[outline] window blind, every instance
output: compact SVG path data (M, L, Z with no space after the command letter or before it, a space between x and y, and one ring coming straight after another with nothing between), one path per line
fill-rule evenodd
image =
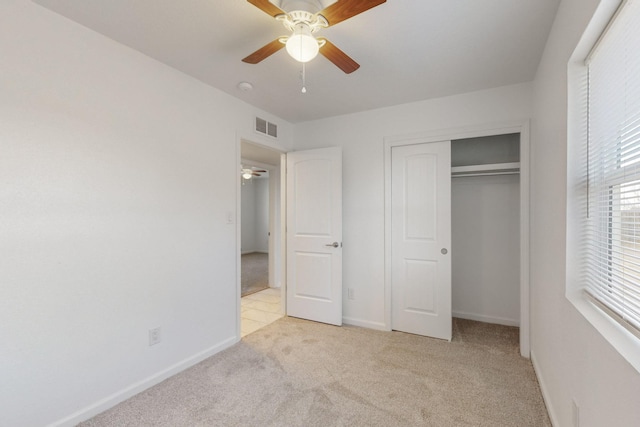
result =
M640 337L640 0L628 0L598 42L597 48L589 57L587 65L587 151L585 168L587 183L584 205L587 209L582 243L586 291L605 311L634 333Z

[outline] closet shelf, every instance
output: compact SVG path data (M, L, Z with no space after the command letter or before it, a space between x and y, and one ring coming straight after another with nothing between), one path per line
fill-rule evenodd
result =
M517 174L519 173L520 166L520 162L513 162L509 163L501 163L464 166L452 166L451 169L452 177L475 176L494 175Z

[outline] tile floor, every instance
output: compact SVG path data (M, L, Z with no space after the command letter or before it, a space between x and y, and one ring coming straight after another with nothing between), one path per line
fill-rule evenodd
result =
M241 338L275 321L283 316L281 308L281 290L278 288L270 288L241 298Z

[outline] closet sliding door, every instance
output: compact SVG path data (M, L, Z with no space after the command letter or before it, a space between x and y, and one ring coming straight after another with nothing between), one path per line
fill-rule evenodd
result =
M452 332L451 305L451 211L450 188L451 184L450 163L450 141L439 142L393 147L391 155L392 252L391 283L391 327L395 330L450 340Z

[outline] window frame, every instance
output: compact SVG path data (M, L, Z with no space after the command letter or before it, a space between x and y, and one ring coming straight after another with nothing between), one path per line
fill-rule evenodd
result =
M582 316L640 373L640 339L615 318L615 314L604 305L586 292L583 275L581 241L584 235L583 220L585 209L581 204L585 193L590 191L589 184L584 172L585 164L589 160L587 119L589 102L588 93L585 89L589 78L588 67L584 62L596 45L623 2L619 0L602 0L568 63L567 75L568 79L567 174L567 233L566 284L565 295ZM608 228L609 236L613 237L615 216L609 215L608 223L600 226ZM609 179L621 184L616 176L622 170L618 169L607 178L610 184L615 185ZM611 210L616 200L610 189Z

